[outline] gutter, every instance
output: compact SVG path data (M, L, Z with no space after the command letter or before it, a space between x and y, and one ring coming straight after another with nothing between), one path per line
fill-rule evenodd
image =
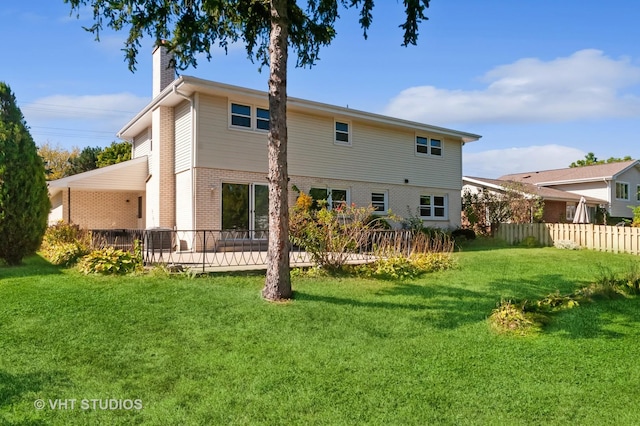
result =
M191 229L196 229L196 210L195 206L196 202L195 198L196 190L195 186L196 182L194 170L195 167L196 157L195 131L196 127L196 112L194 96L189 96L179 91L177 86L183 84L181 83L172 85L172 92L184 99L189 101L190 105L191 137L190 136L191 154L190 168L191 178L191 187L192 221ZM175 168L175 157L174 159L174 170Z

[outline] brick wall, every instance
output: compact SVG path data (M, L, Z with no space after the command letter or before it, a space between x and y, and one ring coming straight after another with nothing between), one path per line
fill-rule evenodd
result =
M69 195L68 190L63 192L63 220L67 222L71 212L71 222L87 229L108 229L131 228L140 228L144 226L142 219L138 219L138 197L143 197L143 209L144 207L144 193L139 192L84 191L71 189L70 200L71 204L69 209Z
M301 176L290 176L289 195L289 205L294 206L297 193L290 188L294 185L302 191L307 192L313 187L326 187L340 189L349 189L351 202L359 206L366 206L371 204L371 192L388 191L388 204L393 213L405 218L411 215L416 215L420 196L428 194L439 195L444 195L448 197L449 220L426 221L425 225L446 228L460 227L461 204L459 191L424 188L410 185L395 185L353 181L325 178L316 178ZM237 183L248 184L253 183L266 184L266 174L222 169L195 168L196 184L195 193L196 229L222 229L221 216L222 202L221 197L222 183Z

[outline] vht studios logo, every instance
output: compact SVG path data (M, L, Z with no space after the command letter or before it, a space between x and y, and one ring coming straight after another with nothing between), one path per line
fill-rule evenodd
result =
M142 400L138 399L52 399L39 399L34 401L34 407L39 410L47 409L54 410L74 410L78 409L85 410L141 410L143 406Z

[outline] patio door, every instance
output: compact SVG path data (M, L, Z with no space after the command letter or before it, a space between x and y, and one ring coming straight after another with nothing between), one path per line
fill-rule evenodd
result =
M222 183L222 229L225 231L234 231L235 238L265 239L268 226L268 186L260 184L246 184Z

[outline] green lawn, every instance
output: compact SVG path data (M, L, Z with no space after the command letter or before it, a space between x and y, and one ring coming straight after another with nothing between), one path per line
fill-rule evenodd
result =
M553 291L570 292L593 281L603 267L624 273L638 257L583 251L513 248L457 252L458 268L405 282L344 278L294 278L295 300L285 304L271 304L261 300L262 275L219 275L196 279L155 277L82 277L76 271L54 268L38 257L30 258L25 266L17 268L0 267L0 424L40 425L129 424L173 425L262 424L536 424L625 425L640 424L640 298L600 301L558 314L542 334L525 337L500 336L491 331L486 319L501 298L540 298ZM92 410L90 400L141 400L142 409ZM67 410L49 407L58 400L67 400ZM47 407L38 411L33 405L41 399Z

